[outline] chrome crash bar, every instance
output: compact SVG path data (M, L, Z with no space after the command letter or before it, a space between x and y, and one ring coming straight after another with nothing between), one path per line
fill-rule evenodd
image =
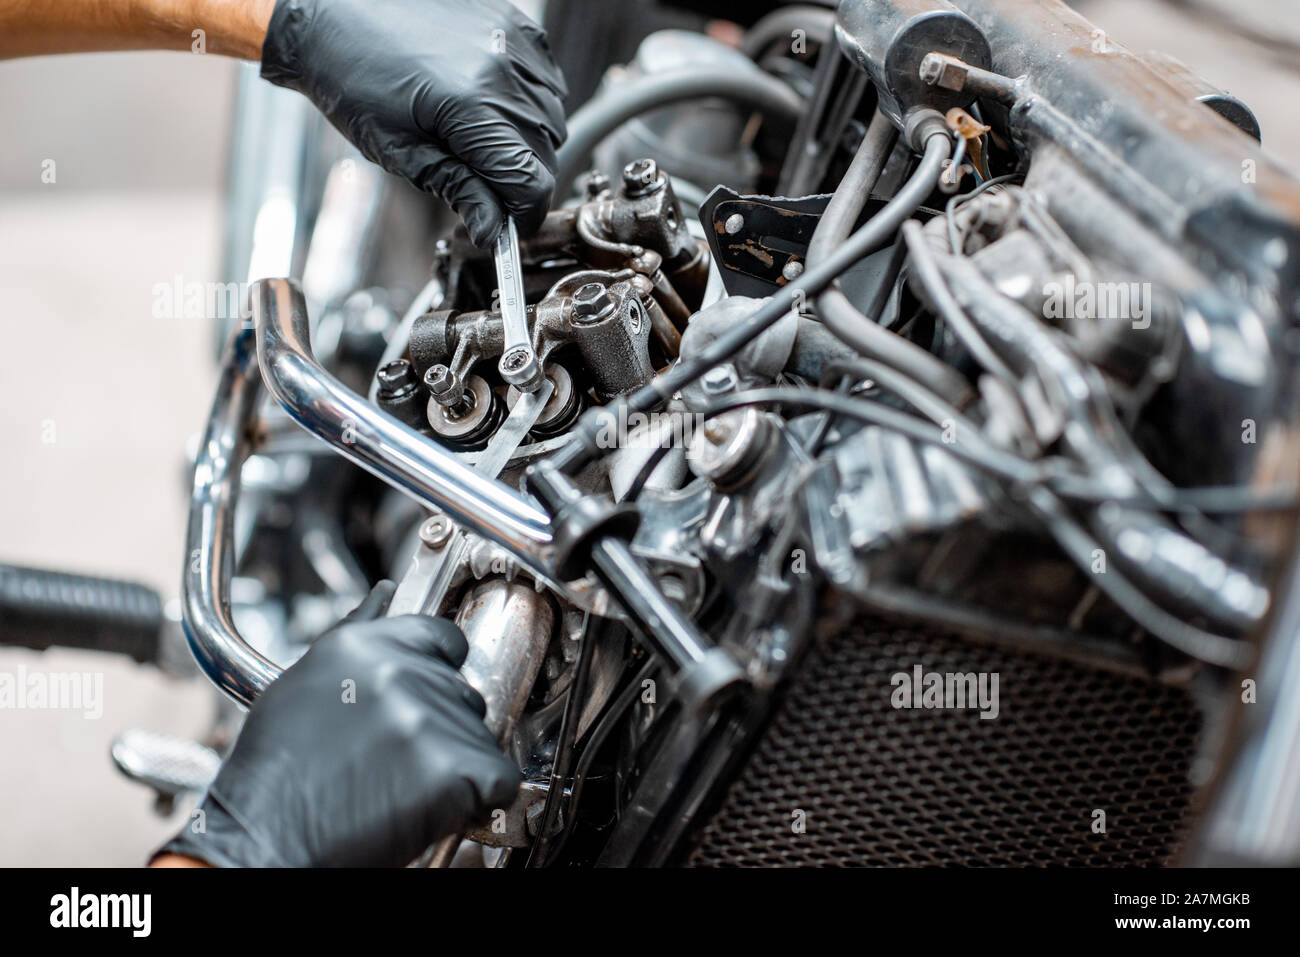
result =
M323 369L313 357L305 298L296 283L286 279L265 279L252 284L251 301L256 330L238 330L227 349L219 387L196 463L187 541L187 560L183 589L184 624L192 652L206 675L233 699L249 705L282 671L248 644L235 628L229 599L234 563L234 514L241 468L250 451L250 432L260 390L252 359L254 351L267 389L303 428L333 446L347 458L428 508L441 510L462 527L499 544L530 569L545 577L552 534L547 514L507 486L485 477L442 447L356 395Z
M242 467L250 452L250 430L260 393L260 377L256 362L256 336L252 329L236 330L225 351L218 388L196 460L187 533L186 560L182 591L183 626L193 655L207 677L231 697L247 706L281 674L281 669L247 643L236 629L230 606L230 590L235 551L234 518Z
M428 508L441 510L460 526L499 544L531 569L546 574L546 554L552 539L549 517L519 493L471 468L442 446L374 406L335 379L316 362L312 352L305 298L296 283L286 279L264 279L253 284L250 294L258 341L258 360L266 386L294 420L308 431L336 448L344 456Z

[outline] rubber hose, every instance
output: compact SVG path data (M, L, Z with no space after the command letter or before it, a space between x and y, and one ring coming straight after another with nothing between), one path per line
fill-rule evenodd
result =
M835 9L806 5L793 5L778 9L760 19L745 33L740 50L755 61L773 43L780 39L793 39L792 35L795 30L802 30L807 38L819 43L827 43L832 39L836 16Z
M557 154L555 196L561 201L567 197L575 179L584 169L595 146L625 122L647 111L688 100L718 97L793 124L804 109L804 100L784 83L758 70L743 72L717 67L708 67L652 75L630 81L584 105L568 121L568 138Z
M905 338L881 326L854 306L836 283L832 283L816 298L818 316L836 337L859 353L903 372L958 408L964 408L973 397L973 391L963 376L928 352ZM877 110L854 158L822 215L808 248L807 264L813 266L825 260L848 236L866 204L872 188L878 179L892 147L895 130L886 117ZM923 195L912 208L925 199Z

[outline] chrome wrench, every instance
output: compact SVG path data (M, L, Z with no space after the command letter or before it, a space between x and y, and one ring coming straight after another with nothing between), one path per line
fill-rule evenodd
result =
M504 345L498 368L503 379L524 393L534 392L544 380L536 354L532 346L527 321L517 229L513 218L508 216L496 242L495 261L499 293L499 303L504 329Z

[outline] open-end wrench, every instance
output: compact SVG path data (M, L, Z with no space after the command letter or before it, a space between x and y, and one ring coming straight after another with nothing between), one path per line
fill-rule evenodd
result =
M514 220L508 216L496 243L495 263L499 289L499 302L504 328L504 348L499 361L499 371L503 379L523 392L534 392L544 380L536 354L531 344L531 337L527 323L518 235Z

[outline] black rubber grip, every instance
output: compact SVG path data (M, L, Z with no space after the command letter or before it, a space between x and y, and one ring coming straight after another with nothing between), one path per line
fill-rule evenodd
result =
M5 565L0 565L0 644L43 650L57 646L126 655L142 664L158 661L163 625L162 601L154 589L135 583Z

